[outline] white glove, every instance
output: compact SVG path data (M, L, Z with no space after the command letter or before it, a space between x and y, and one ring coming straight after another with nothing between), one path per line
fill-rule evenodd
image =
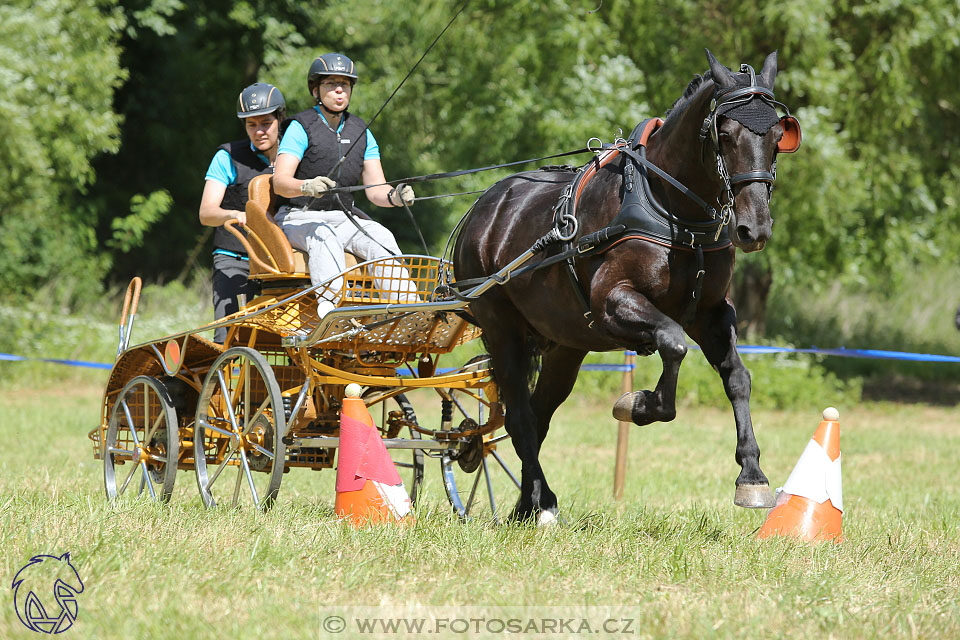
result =
M388 201L393 205L397 207L404 205L408 206L414 203L415 197L414 191L412 187L404 183L400 183L388 193Z
M300 189L302 194L308 196L315 197L319 196L327 190L336 186L336 182L325 176L320 176L306 180L302 183Z

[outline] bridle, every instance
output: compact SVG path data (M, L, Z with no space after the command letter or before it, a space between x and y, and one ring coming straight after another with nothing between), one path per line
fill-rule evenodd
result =
M777 153L793 153L799 148L801 140L801 130L798 120L791 115L788 107L775 99L774 93L771 89L758 85L753 67L747 64L741 64L740 73L749 73L750 78L748 86L731 88L725 91L718 91L712 99L710 111L704 120L699 133L701 142L705 144L708 134L716 160L716 170L724 185L724 200L721 204L721 216L726 222L731 218L733 209L733 187L739 184L755 182L765 182L768 188L768 200L771 196L776 175L776 154L769 170L757 169L730 175L723 158L717 128L719 117L731 110L755 99L761 99L775 109L779 107L785 114L778 120L784 132L777 146Z

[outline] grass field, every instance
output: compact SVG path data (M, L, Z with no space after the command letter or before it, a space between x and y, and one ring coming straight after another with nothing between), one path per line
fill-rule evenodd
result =
M37 391L0 391L0 532L3 542L2 573L8 581L33 555L70 553L84 585L77 622L63 638L275 638L358 637L354 619L419 614L452 618L587 618L595 629L612 614L619 632L596 637L920 638L960 638L960 410L919 405L871 404L841 408L846 542L813 546L786 540L754 540L765 513L733 507L735 436L730 408L682 409L676 421L632 430L625 497L617 503L610 494L617 424L609 416L610 397L592 405L582 398L561 409L541 459L559 497L566 524L547 530L480 520L463 524L449 515L436 460L427 459L426 484L414 526L352 530L333 518L333 471L294 470L284 478L277 506L267 513L201 507L193 475L182 471L170 506L133 501L110 507L103 497L101 463L94 460L86 432L98 422L100 371L86 382L64 387L53 382ZM775 486L783 483L820 420L821 403L813 398L808 411L754 411L763 467ZM0 612L0 638L35 637L18 622L11 590ZM466 637L456 625L434 626L427 637ZM412 399L427 423L436 403L423 394ZM346 617L347 630L337 635L329 625L329 615ZM490 637L518 636L486 625ZM563 637L566 633L530 633L528 637Z

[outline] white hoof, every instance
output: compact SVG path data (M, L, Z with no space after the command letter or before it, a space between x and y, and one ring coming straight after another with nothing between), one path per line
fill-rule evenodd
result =
M537 521L537 527L551 527L559 524L556 514L550 511L541 511L538 516Z

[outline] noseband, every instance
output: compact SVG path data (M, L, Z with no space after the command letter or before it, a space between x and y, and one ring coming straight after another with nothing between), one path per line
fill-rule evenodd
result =
M799 148L801 139L800 125L796 118L791 115L787 106L775 99L772 89L758 85L753 67L747 64L741 64L740 73L749 73L750 78L748 86L731 88L725 91L718 91L712 100L710 112L704 120L700 130L700 139L704 144L709 133L716 160L717 171L724 183L726 202L720 204L725 216L732 212L733 197L732 188L739 183L763 182L768 185L768 199L772 194L773 184L776 178L776 155L769 170L757 169L729 176L721 151L717 129L719 117L756 99L762 100L776 110L778 106L785 114L778 121L784 131L777 147L777 153L793 153Z

